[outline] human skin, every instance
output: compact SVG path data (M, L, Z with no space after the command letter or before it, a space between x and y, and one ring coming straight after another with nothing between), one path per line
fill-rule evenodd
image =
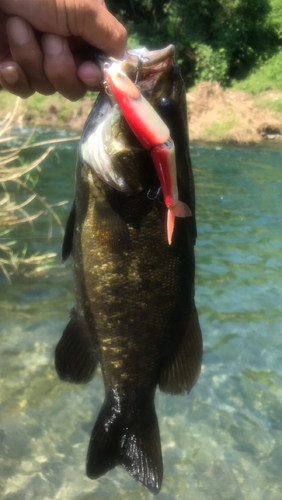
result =
M103 0L0 0L0 83L8 91L23 98L29 97L36 91L45 95L49 95L57 91L67 98L74 101L82 97L87 90L98 90L101 86L101 73L97 66L87 59L87 51L92 47L99 48L111 56L118 58L122 56L125 48L127 37L125 28L108 11Z

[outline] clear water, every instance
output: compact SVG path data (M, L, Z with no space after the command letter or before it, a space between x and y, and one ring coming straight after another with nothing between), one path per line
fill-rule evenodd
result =
M204 339L204 357L201 377L190 395L176 398L157 392L156 405L160 425L164 462L164 480L159 500L277 500L282 498L282 197L282 148L271 146L249 148L205 146L191 147L196 182L198 223L196 297ZM85 477L85 459L91 430L103 398L103 384L100 373L88 386L75 386L58 381L53 364L54 348L68 319L68 312L73 303L72 280L69 263L56 278L51 274L38 279L14 278L12 287L2 279L0 291L1 320L0 411L0 497L6 500L36 500L149 499L153 496L127 475L123 468L117 468L96 482ZM72 200L76 143L60 144L44 163L38 189L49 201ZM61 236L57 227L51 242L46 239L48 215L34 231L20 228L17 234L28 241L33 250L60 251ZM64 221L71 203L57 210ZM43 139L55 132L43 131ZM25 153L28 158L36 155L33 151Z

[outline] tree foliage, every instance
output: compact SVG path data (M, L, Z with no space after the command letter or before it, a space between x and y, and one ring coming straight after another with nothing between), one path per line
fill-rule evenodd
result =
M108 0L109 8L127 27L129 34L129 42L134 46L138 45L150 48L157 48L173 42L177 48L178 60L182 65L182 70L188 85L203 80L216 80L226 85L233 79L239 80L246 77L253 70L282 50L282 0L177 0L166 2L159 0Z

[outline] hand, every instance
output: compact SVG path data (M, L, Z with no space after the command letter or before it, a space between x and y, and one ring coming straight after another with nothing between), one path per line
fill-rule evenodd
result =
M29 97L36 91L45 95L49 95L57 91L70 100L76 100L82 97L87 90L99 90L102 84L100 71L96 65L89 60L88 52L91 47L99 48L111 56L118 58L122 56L126 45L126 30L106 9L104 0L0 0L0 82L6 90L23 98Z

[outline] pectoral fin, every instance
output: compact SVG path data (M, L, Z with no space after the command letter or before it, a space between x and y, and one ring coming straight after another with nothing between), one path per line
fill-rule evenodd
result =
M65 262L71 253L72 249L73 236L75 224L75 214L76 212L75 203L74 201L67 221L66 226L65 233L62 246L62 258L63 262Z
M71 318L65 329L55 351L55 364L56 370L60 379L66 381L76 383L88 383L93 377L98 363L97 356L95 352L95 343L94 336L91 336L85 332L83 330L78 319L76 311L72 310Z
M202 337L196 308L194 307L191 312L186 332L179 347L177 352L174 356L164 367L161 373L159 385L161 391L171 394L179 394L185 392L189 392L197 381L200 372L202 359Z

